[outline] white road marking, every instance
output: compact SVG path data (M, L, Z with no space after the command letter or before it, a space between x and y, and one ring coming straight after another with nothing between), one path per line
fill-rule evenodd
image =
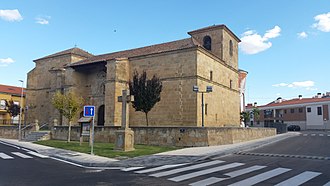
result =
M311 134L311 136L316 136L316 134Z
M173 181L178 182L189 179L200 176L216 172L232 168L244 165L243 163L230 163L232 164L227 164L225 165L212 168L195 172L187 174L186 174L179 176L168 179L169 180Z
M226 178L221 178L211 177L206 179L193 183L192 183L188 185L195 186L206 186L211 185L215 183L217 183L221 181L228 179Z
M19 152L10 152L13 154L17 156L25 159L30 159L34 157L32 157Z
M0 153L0 158L5 159L14 159L14 158L4 153Z
M308 136L308 134L303 134L303 136Z
M319 136L324 136L324 134L319 134Z
M49 156L47 156L31 151L26 152L32 155L36 156L40 158L49 158Z
M252 172L258 170L265 168L267 166L259 166L258 165L250 167L235 171L224 174L226 176L230 176L227 178L219 178L213 177L203 180L193 183L189 184L192 186L205 186L220 182L226 180L239 176Z
M306 171L302 173L293 177L278 184L275 186L297 186L302 184L317 176L318 176L322 173L316 172Z
M246 179L235 183L230 185L231 186L242 186L242 185L246 186L250 186L261 182L276 176L282 174L291 170L292 169L282 168L277 168L272 170L271 170L264 173L260 174L257 175Z
M249 167L244 169L239 170L224 174L224 175L229 176L232 178L246 174L251 172L265 168L267 166L260 166L256 165L256 166Z
M135 171L135 173L142 174L142 173L146 173L153 172L166 169L171 168L177 167L179 166L186 165L185 162L184 164L180 164L166 165L162 166L149 169L139 171Z
M121 170L125 172L132 171L144 168L145 167L131 167L122 169Z
M222 163L225 161L216 160L214 161L208 162L199 164L186 167L175 169L168 171L158 173L149 175L150 176L157 177L161 177L170 175L186 171L195 169L209 166Z
M327 136L330 137L329 133Z
M322 186L330 186L330 181L324 185Z

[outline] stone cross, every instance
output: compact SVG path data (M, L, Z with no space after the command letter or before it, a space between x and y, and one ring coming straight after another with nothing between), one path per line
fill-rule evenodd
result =
M127 103L132 102L130 101L134 101L134 97L129 95L129 90L122 90L122 96L118 96L118 102L122 102L122 128L125 128L123 129L129 128L127 121L126 123L127 109Z

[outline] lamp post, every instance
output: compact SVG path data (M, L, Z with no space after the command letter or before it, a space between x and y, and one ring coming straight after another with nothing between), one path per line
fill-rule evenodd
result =
M23 85L24 81L22 80L18 80L22 83L21 90L20 105L19 121L19 132L18 139L20 142L21 138L21 127L22 113L23 99Z
M201 93L202 95L202 106L201 104L202 108L202 127L204 127L204 93L209 93L213 91L213 90L212 86L208 86L206 87L206 91L199 91L199 87L195 85L194 87L193 85L193 91L197 93Z

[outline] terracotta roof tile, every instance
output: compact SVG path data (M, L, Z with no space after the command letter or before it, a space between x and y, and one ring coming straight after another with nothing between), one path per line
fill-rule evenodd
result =
M73 48L72 48L59 52L58 52L54 54L49 55L35 60L33 61L36 61L48 58L64 55L69 54L73 54L84 57L88 58L94 56L93 54L88 53L88 52L76 47Z
M10 86L6 85L1 85L0 83L0 93L3 93L15 95L20 95L22 90L21 91L21 87ZM23 95L25 95L25 88L23 88Z
M288 100L284 100L280 103L271 102L271 103L265 105L259 106L258 107L258 108L267 107L285 106L300 104L313 103L321 102L330 101L330 98L328 97L324 98L305 98L299 99L299 98Z
M128 58L146 55L172 51L177 50L189 48L199 45L196 41L190 38L179 40L176 41L159 44L144 47L133 49L127 50L111 53L94 56L84 60L79 61L75 63L70 64L69 66L76 66L89 64L97 62L100 62L117 58Z

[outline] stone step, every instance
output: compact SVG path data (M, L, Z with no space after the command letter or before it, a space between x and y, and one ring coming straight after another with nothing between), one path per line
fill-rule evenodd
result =
M23 139L25 141L31 141L29 142L35 141L46 140L50 138L50 131L40 131L36 132L32 132Z

